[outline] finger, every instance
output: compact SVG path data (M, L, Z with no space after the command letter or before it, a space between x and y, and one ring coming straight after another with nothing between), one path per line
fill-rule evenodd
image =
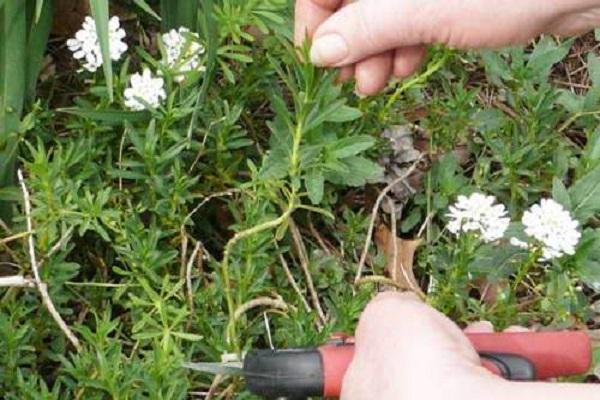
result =
M337 82L342 83L343 83L354 77L355 71L354 65L350 65L350 66L341 67L337 78Z
M393 71L394 76L400 79L406 78L412 75L421 67L426 55L426 47L421 45L417 45L415 46L407 46L396 49L394 56Z
M311 51L311 59L315 64L323 66L342 66L400 47L421 44L423 36L420 32L423 24L414 23L413 18L417 13L418 9L417 2L390 0L362 0L348 5L336 12L319 26L315 33L313 45Z
M335 9L332 4L341 2L337 0L331 0L327 2L330 7L324 7L325 0L321 0L318 2L315 0L297 0L295 4L295 19L294 40L296 45L300 46L307 37L311 38L318 26L330 16Z
M503 332L510 333L522 333L531 332L531 330L527 328L520 326L510 326L510 327L504 330Z
M493 324L489 321L480 321L469 324L464 330L465 333L493 333L494 329Z
M371 57L364 61L358 62L355 68L356 90L359 95L374 95L383 89L386 85L392 72L393 61L391 52L387 52L376 56Z

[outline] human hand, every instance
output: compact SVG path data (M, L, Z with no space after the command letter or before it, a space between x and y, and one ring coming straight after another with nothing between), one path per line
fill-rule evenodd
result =
M354 75L358 92L362 94L373 94L384 88L391 75L401 79L415 73L425 58L427 44L442 44L455 48L467 49L476 48L495 48L509 45L525 43L543 33L565 35L582 32L600 25L600 0L495 0L362 0L353 2L349 0L296 0L295 39L298 45L308 36L314 39L310 59L319 66L342 67L340 79L344 80Z
M389 292L380 295L368 305L361 318L355 337L355 351L353 360L344 378L341 400L358 400L377 399L381 400L414 399L441 400L528 400L534 398L543 398L547 400L562 400L566 398L575 398L579 400L600 399L600 386L546 383L508 382L494 375L481 366L479 357L467 338L451 320L422 302L414 295ZM491 325L483 323L468 328L469 332L491 332Z

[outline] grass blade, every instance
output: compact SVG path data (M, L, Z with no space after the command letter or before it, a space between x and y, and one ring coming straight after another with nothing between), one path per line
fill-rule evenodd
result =
M110 102L112 102L114 98L112 63L110 56L109 39L109 27L108 29L109 13L108 0L90 0L90 7L92 16L96 24L96 29L101 49L103 62L103 68Z
M35 17L35 23L36 25L39 21L42 14L42 10L44 5L44 0L36 0Z
M0 12L0 188L13 185L15 176L15 165L19 123L23 106L25 87L26 54L26 23L27 19L26 2L22 0L5 0ZM0 201L0 217L8 223L10 219L10 208L8 203Z
M197 21L199 6L198 0L161 0L160 4L161 8L162 22L162 28L163 32L182 26L186 27L193 31L197 31Z
M145 0L134 0L134 3L144 11L159 21L162 21L162 19L151 7Z
M41 67L50 31L52 26L53 12L53 0L36 0L36 14L38 5L42 4L39 18L36 18L36 22L30 27L30 33L29 33L26 58L27 62L26 89L26 96L27 100L32 100L35 94L36 84Z

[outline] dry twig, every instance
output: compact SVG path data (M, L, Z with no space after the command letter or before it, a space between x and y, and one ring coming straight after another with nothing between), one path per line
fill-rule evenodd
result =
M192 281L191 274L192 276L192 268L196 257L202 257L200 253L202 246L202 244L199 240L196 244L194 249L187 263L186 270L186 279L187 297L188 305L190 312L191 316L194 312L193 292Z
M292 234L293 242L300 261L301 267L305 275L307 282L307 286L314 306L322 323L326 323L326 318L320 303L309 268L309 260L306 249L303 242L299 231L294 221L290 217L289 223L289 227Z
M13 276L8 276L0 277L0 287L23 287L32 288L36 287L35 283L32 279L26 278L20 275L15 275Z
M34 277L34 281L42 299L44 305L61 330L77 350L81 351L81 345L78 339L57 311L49 295L46 284L41 279L35 252L35 247L34 234L28 235L28 243L30 262ZM33 226L31 214L31 205L30 196L23 177L22 171L18 168L17 172L18 178L22 191L24 200L25 214L28 232L33 232Z
M279 295L278 298L262 297L257 298L249 301L241 305L235 310L234 315L235 320L239 319L240 317L251 309L256 307L263 306L279 309L283 311L288 311L289 307L283 300Z
M20 232L22 233L15 234L2 239L0 239L0 245L4 245L8 243L19 239L27 236L31 234L33 232Z
M410 167L404 174L388 184L381 192L378 197L372 210L370 224L368 230L367 235L355 277L355 285L361 278L371 242L376 219L377 217L378 211L385 196L392 190L394 186L406 180L415 170L420 162L423 158L421 154L418 159L414 161Z
M281 253L279 257L287 278L291 285L300 298L307 312L311 312L311 307L306 299L292 274L290 269L285 259Z

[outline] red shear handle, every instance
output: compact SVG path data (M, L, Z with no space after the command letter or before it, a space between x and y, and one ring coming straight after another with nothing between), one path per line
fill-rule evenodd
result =
M585 332L526 332L522 333L496 333L466 334L478 352L508 353L521 356L529 360L536 367L537 378L541 380L556 377L582 374L588 371L591 364L592 354L591 343L588 336Z
M592 358L591 342L585 332L525 332L523 333L480 333L467 335L477 352L514 354L526 358L535 366L538 379L545 379L554 377L583 374L589 370ZM354 354L354 345L326 345L319 348L323 363L323 390L325 397L339 397L343 378ZM497 368L491 371L497 373Z

